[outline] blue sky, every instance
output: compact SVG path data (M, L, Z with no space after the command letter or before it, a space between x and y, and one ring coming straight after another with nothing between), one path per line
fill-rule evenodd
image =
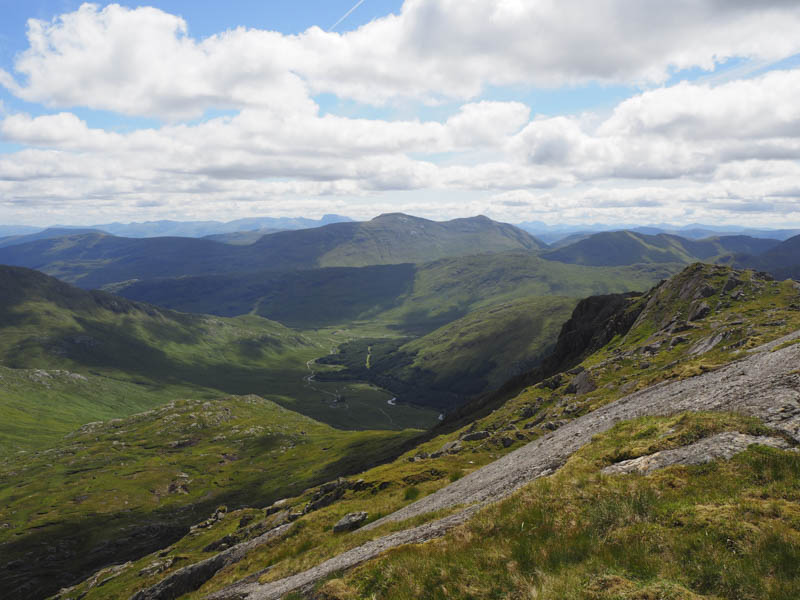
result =
M392 210L440 219L481 213L510 222L534 220L550 223L723 223L768 226L800 224L800 38L800 7L777 0L751 4L680 0L674 3L568 0L556 3L533 0L406 0L205 3L181 1L123 4L35 0L23 3L0 0L0 222L11 224L86 223L120 220L233 218L260 215L317 216L334 211L362 219ZM333 31L327 30L352 9Z

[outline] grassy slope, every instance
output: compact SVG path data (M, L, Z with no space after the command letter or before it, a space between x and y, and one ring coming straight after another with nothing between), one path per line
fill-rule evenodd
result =
M15 369L47 369L51 374L37 375L15 372L0 380L0 404L10 417L14 416L15 443L34 444L93 420L126 415L180 396L257 393L336 426L351 428L398 428L430 424L436 415L402 406L388 412L385 393L362 386L349 393L349 403L332 406L326 394L303 381L309 373L306 362L327 354L332 343L330 336L305 336L274 322L253 315L230 319L178 313L122 299L105 293L83 291L31 270L0 266L0 279L6 292L0 300L0 358L5 366ZM53 369L74 372L89 378L85 381L52 373ZM119 413L112 407L118 403Z
M345 268L313 269L284 274L272 273L195 277L139 282L118 288L118 293L130 298L181 310L219 314L228 316L252 312L299 329L347 326L351 328L383 329L383 333L425 334L476 309L531 296L583 296L634 289L643 290L680 269L679 264L638 265L623 267L589 267L542 260L533 253L502 253L444 259L420 265L409 264Z
M629 231L599 232L574 243L543 254L543 258L566 263L599 266L618 266L642 263L682 263L686 264L699 260L712 262L726 255L742 252L757 254L767 251L777 245L779 241L737 236L714 237L702 240L691 240L670 234L648 235Z
M124 561L170 543L219 504L263 505L361 467L390 454L414 432L341 432L253 395L215 400L181 400L136 416L87 425L50 450L6 458L0 465L0 556L30 556L29 564L0 573L0 588L18 592L13 597L38 597L42 590L53 591L73 578L111 562ZM51 553L46 549L54 547L70 550Z
M234 245L249 245L254 243L262 237L280 231L284 229L270 228L260 228L262 229L239 231L205 235L203 239Z
M716 414L645 420L619 426L579 453L558 476L539 481L437 543L397 551L323 587L330 598L383 597L525 597L534 588L546 597L611 598L692 598L686 586L724 597L738 597L728 586L742 581L750 592L774 585L794 593L797 517L798 462L789 453L752 450L731 463L691 469L674 468L644 479L600 478L596 473L598 466L728 430L759 431L759 425L749 419ZM338 503L300 518L289 538L253 552L240 563L222 571L189 598L198 598L271 565L261 581L280 579L384 533L439 516L429 515L410 523L388 524L375 531L333 536L329 530L344 513L366 510L372 520L395 510L547 432L546 422L570 419L646 385L674 377L688 377L734 359L744 348L771 340L800 327L800 311L792 309L800 295L791 282L765 282L744 273L740 287L746 297L733 303L719 293L707 297L713 312L684 334L690 341L653 356L618 356L638 349L657 329L666 313L649 310L633 330L584 362L598 383L598 389L580 398L565 392L571 376L565 374L556 389L540 385L529 388L474 424L474 429L490 431L489 439L465 443L462 453L408 462L415 454L435 451L467 429L440 433L392 462L360 474L367 484L362 491L349 491ZM160 556L186 559L158 576L140 577L137 571L162 558L146 556L120 572L106 587L122 597L157 581L183 564L211 556L202 546L236 530L239 514L262 518L260 511L244 511L203 534L202 539L184 538ZM687 283L723 286L730 272L718 267L692 268L659 290L672 299ZM721 328L736 330L740 314L750 320L752 329L705 355L691 355L693 344ZM731 522L741 522L730 539L748 552L741 560L723 550ZM103 597L104 590L83 585L74 592L88 591L87 600ZM681 561L696 551L704 558L688 570ZM304 506L311 492L289 501L292 507ZM644 493L643 513L636 512L637 490ZM742 579L736 579L738 565L752 565ZM746 345L731 348L743 338Z
M101 376L77 374L66 370L16 369L0 367L0 457L15 453L49 446L79 426L88 422L123 417L152 408L186 395L187 391L184 387L127 382ZM220 394L210 391L199 396L215 397Z
M380 216L355 228L352 237L348 242L331 249L322 255L319 262L320 266L364 266L372 264L391 264L407 262L420 263L443 257L474 254L476 248L480 248L481 252L490 253L518 250L539 250L545 246L529 234L513 226L495 222L485 217L458 219L442 223L401 214L389 214Z
M509 253L495 256L480 255L437 261L423 265L418 268L412 289L399 306L380 313L376 318L397 326L404 331L426 333L474 310L525 297L536 296L557 296L582 297L591 295L632 290L643 290L680 269L679 265L637 265L619 268L603 267L599 268L565 264L543 260L530 253Z
M363 339L340 346L340 352L318 361L327 364L339 364L347 369L332 374L324 373L319 378L352 377L366 379L392 391L400 401L446 409L463 402L465 398L496 388L510 378L532 368L554 343L563 322L567 319L577 300L556 296L520 299L477 310L424 336L405 343L403 339Z
M491 365L486 376L488 390L496 388L510 378L525 370L553 344L561 326L567 319L575 304L575 299L555 296L526 298L475 311L460 319L403 346L400 350L417 355L411 367L435 372L437 387L443 387L465 372L481 372Z
M800 556L800 454L755 446L731 460L694 467L672 467L648 477L599 475L599 469L619 460L683 444L725 429L755 433L765 432L756 422L731 416L698 414L666 419L644 419L620 425L577 453L556 475L533 483L514 496L481 512L465 526L423 548L413 546L389 552L385 557L323 586L329 599L346 600L364 597L402 599L421 598L528 597L565 600L679 599L720 598L789 600L800 596L800 572L795 568Z
M485 252L540 249L541 244L528 234L510 225L500 224L483 217L460 219L442 223L400 215L385 215L364 223L337 223L310 229L279 232L264 236L253 244L236 246L206 239L171 237L137 239L90 233L36 241L0 249L0 263L35 268L86 288L95 288L134 280L201 275L306 269L324 266L356 266L421 262L448 256L468 255L478 248Z
M780 278L789 277L800 279L800 236L794 236L768 251L756 256L737 256L734 262L739 265L751 268L755 268L767 271Z
M253 312L273 319L292 327L310 328L323 327L348 321L384 306L392 306L398 297L406 294L413 283L415 268L413 264L353 268L345 267L301 270L283 273L270 272L173 278L142 281L106 288L129 298L189 312L234 316Z

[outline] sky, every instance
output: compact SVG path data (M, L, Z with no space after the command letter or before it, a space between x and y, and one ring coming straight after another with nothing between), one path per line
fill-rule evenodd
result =
M0 0L0 224L52 225L158 220L225 220L253 216L320 216L332 212L364 220L386 212L404 212L439 220L481 214L507 222L541 221L550 225L635 223L706 224L769 227L800 227L800 4L795 0L435 0L156 1L130 4L85 3L68 0Z

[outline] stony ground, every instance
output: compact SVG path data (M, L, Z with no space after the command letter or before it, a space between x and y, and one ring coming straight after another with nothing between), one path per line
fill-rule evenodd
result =
M292 591L307 588L323 577L365 562L390 548L405 544L422 542L442 535L474 514L483 504L500 500L536 478L550 474L564 464L573 453L589 442L593 436L606 431L619 422L645 416L664 416L687 411L714 411L735 412L761 418L767 425L800 442L800 344L790 345L777 350L783 343L800 338L798 331L781 339L751 351L750 355L716 371L684 380L662 383L630 395L577 419L434 493L364 528L372 528L389 521L399 521L460 505L469 505L463 511L439 520L379 538L335 557L309 570L281 580L264 584L249 581L234 585L209 597L218 600L275 600Z

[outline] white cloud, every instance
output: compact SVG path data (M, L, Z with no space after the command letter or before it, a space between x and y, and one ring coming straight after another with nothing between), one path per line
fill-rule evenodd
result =
M800 95L800 70L771 72L755 79L731 82L717 87L687 83L645 92L620 103L609 118L597 125L594 120L571 117L557 117L531 121L509 144L509 150L526 163L567 169L584 180L612 178L656 179L683 178L707 179L728 163L747 161L794 161L800 158L800 106L796 100Z
M58 211L77 206L123 214L146 210L152 215L209 214L238 207L284 215L319 206L357 206L362 215L398 208L392 200L405 193L403 208L434 216L460 216L468 209L512 221L556 213L561 221L711 219L744 215L755 223L777 213L799 221L800 147L800 68L714 86L687 82L642 92L619 103L609 115L534 117L523 102L468 101L486 85L539 85L589 81L662 81L672 69L696 66L709 69L731 55L773 59L800 51L800 5L790 2L752 3L708 1L665 3L600 0L595 2L407 0L400 15L389 16L342 35L313 28L297 36L241 28L201 40L192 39L182 19L152 8L87 5L50 23L30 21L30 48L15 61L15 78L0 71L0 82L22 99L60 108L54 114L39 116L0 112L0 140L26 146L21 152L0 154L0 208L6 214L25 203ZM385 102L407 97L426 99L459 98L464 102L442 121L388 120L321 115L309 94L327 92L365 102ZM65 107L75 106L164 118L167 125L121 133L91 127ZM234 108L234 114L191 124L180 121L202 115L209 108Z
M53 107L81 106L110 110L129 115L151 115L174 119L198 117L208 108L237 108L256 106L275 109L283 113L314 112L317 108L308 98L305 84L286 61L288 48L295 43L278 33L240 29L213 36L199 42L188 36L186 23L178 17L150 7L131 9L112 4L100 10L96 5L84 4L77 11L63 15L50 23L34 19L28 21L29 49L21 54L15 62L15 70L25 78L25 84L16 83L7 73L0 73L0 82L19 98Z
M325 32L315 26L298 35L240 28L199 40L192 37L183 19L150 7L131 9L112 4L101 9L89 3L50 22L30 19L28 33L30 47L15 60L16 78L0 70L0 83L20 98L54 107L80 106L176 120L198 116L210 108L266 108L280 114L309 114L317 110L308 93L328 92L365 103L382 103L403 97L473 99L488 85L557 85L588 82L663 82L673 70L697 67L710 70L730 56L774 60L800 52L800 4L767 0L757 3L687 0L671 2L611 0L502 0L406 0L399 15L391 15L344 34Z

